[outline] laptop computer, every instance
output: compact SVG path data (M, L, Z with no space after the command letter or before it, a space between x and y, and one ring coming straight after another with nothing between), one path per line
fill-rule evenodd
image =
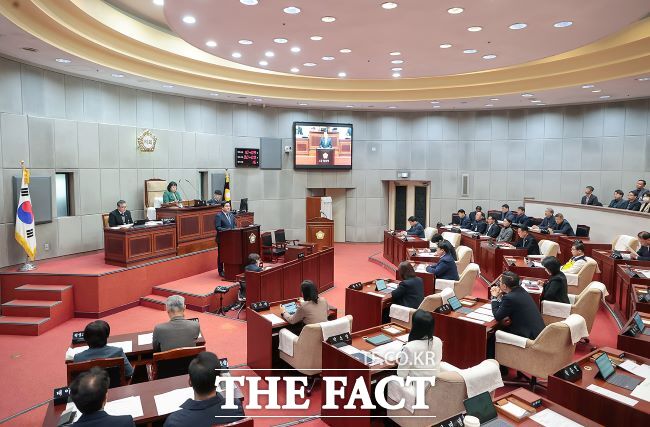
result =
M491 398L489 392L485 392L464 400L464 406L467 414L478 418L481 426L494 427L507 427L512 425L508 423L498 419L497 411Z
M645 327L645 325L643 321L638 313L635 313L633 317L635 323L640 332L644 335L650 335L650 328Z
M453 311L456 311L460 313L467 314L472 312L473 310L467 308L462 305L456 296L453 296L448 298L448 303L451 307Z
M602 377L607 383L624 388L628 390L632 390L643 381L643 380L626 375L615 373L615 368L607 354L603 352L600 356L596 358L595 362L599 370L599 372Z
M376 291L378 291L384 293L391 293L392 291L393 290L388 288L386 283L385 280L381 279L377 279L375 283L376 285Z

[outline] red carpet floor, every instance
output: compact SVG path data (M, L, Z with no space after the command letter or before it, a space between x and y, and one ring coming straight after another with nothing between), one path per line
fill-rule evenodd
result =
M0 420L51 398L53 388L65 385L66 377L64 362L64 355L70 341L71 333L84 328L89 319L79 319L70 320L38 337L14 336L0 336L0 376L4 385L0 392ZM344 315L345 285L355 282L390 276L385 269L368 261L368 256L381 250L381 244L337 244L335 248L335 287L323 294L330 304L339 308L339 314ZM208 350L228 358L231 365L243 364L246 360L246 323L207 314L192 312L192 316L199 317L203 334L206 338ZM152 330L155 324L168 320L165 312L143 307L136 307L104 318L111 326L111 334L116 334ZM615 322L602 307L596 319L590 338L594 346L615 346L617 330ZM5 424L9 426L29 426L40 425L46 408L42 407L18 417ZM311 398L311 408L295 414L300 418L317 415L320 407L320 391L315 391ZM276 425L297 419L287 418L256 418L255 426ZM484 283L478 280L474 288L474 295L484 297L486 293ZM268 411L248 411L251 416L275 415ZM304 425L312 426L326 425L318 419ZM579 345L577 354L584 354L588 349ZM283 401L284 393L279 393L279 400Z
M124 269L122 267L109 265L105 264L104 255L104 251L92 252L79 255L74 255L50 259L38 262L38 269L28 274L50 274L54 273L59 274L82 274L99 275ZM2 270L15 273L15 267L10 267Z

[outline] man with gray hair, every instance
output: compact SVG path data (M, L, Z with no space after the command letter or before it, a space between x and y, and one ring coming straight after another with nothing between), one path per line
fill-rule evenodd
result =
M174 295L167 298L165 305L170 320L169 322L157 325L154 329L152 341L154 351L157 352L165 351L183 347L191 347L196 345L196 341L200 333L199 323L195 321L185 319L185 301L183 297L178 295Z
M127 203L123 200L119 200L117 203L117 209L109 213L108 224L110 227L114 227L123 225L132 224L133 222L132 218L131 213L127 208Z

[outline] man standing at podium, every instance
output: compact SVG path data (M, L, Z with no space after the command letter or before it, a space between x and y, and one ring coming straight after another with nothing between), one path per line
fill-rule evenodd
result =
M231 207L230 202L225 202L220 213L216 215L215 220L215 226L217 233L216 237L218 249L218 271L220 276L224 278L223 264L221 260L221 254L222 248L220 244L220 232L236 228L236 223L234 215L231 212Z

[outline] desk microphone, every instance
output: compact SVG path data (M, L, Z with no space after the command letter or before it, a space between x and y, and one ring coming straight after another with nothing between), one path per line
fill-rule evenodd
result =
M184 180L192 187L195 192L195 194L199 195L198 194L198 192L193 184L187 179Z

